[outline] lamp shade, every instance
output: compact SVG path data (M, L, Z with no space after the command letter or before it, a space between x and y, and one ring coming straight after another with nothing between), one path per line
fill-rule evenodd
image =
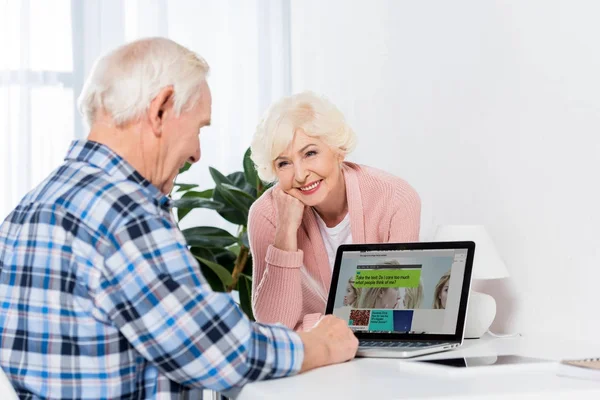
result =
M473 268L472 279L492 279L507 278L509 274L504 263L487 231L483 225L443 225L438 227L434 239L436 241L472 241L476 244Z

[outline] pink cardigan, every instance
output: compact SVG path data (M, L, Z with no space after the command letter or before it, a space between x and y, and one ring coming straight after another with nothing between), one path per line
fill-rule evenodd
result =
M281 251L273 246L277 220L277 212L270 188L252 206L249 213L248 228L253 264L252 306L256 321L267 323L280 323L297 330L307 329L313 326L325 310L331 279L331 269L323 240L314 214L309 208L305 209L302 222L298 231L298 252ZM353 243L416 242L419 238L421 200L415 190L405 181L382 171L346 161L343 165Z

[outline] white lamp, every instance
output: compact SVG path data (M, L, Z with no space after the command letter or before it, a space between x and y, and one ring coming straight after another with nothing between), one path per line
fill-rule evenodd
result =
M472 280L494 279L505 278L509 276L508 272L505 266L484 226L480 225L447 225L438 227L434 237L436 241L472 241L476 243L473 265ZM471 290L466 321L465 338L479 338L489 329L496 315L496 302L492 296Z

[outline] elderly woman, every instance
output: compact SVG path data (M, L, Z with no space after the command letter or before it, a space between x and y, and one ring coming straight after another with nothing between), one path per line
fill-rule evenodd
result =
M250 211L248 224L250 244L254 264L252 299L255 318L261 322L279 322L297 330L308 329L316 323L325 309L337 247L341 244L357 243L413 242L419 239L420 215L420 200L415 190L404 180L373 168L344 161L345 157L355 146L356 136L338 109L326 99L311 92L305 92L285 98L272 105L258 126L251 145L252 157L262 181L278 182L255 202Z

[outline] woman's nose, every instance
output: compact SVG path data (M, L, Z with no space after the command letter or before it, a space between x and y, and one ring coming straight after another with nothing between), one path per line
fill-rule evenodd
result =
M308 176L308 171L300 164L302 163L296 163L295 166L295 179L297 182L304 183L306 180Z

